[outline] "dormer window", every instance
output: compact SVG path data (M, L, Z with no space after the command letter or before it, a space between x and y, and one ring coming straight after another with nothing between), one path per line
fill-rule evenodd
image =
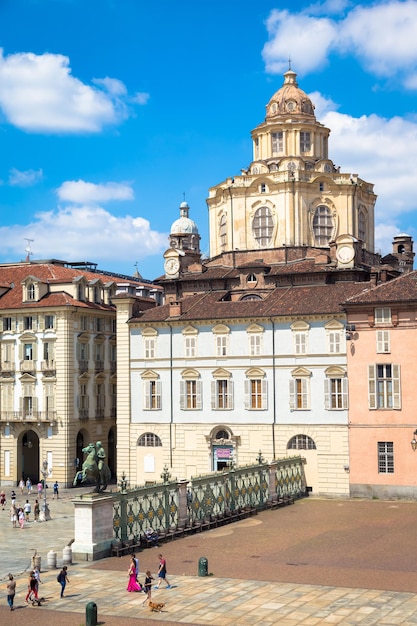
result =
M248 276L247 281L250 282L255 283L257 282L256 275L254 273L250 273Z
M35 300L35 286L33 283L29 283L27 286L27 300L31 300L31 301Z
M260 191L261 193L265 193L267 190L265 182L264 184L263 182L260 186Z

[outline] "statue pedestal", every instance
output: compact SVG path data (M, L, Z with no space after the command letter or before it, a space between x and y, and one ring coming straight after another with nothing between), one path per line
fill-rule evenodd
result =
M74 515L75 537L72 546L72 553L75 560L86 561L96 560L107 557L111 555L111 546L113 538L113 498L109 495L91 493L80 496L72 500L74 507Z

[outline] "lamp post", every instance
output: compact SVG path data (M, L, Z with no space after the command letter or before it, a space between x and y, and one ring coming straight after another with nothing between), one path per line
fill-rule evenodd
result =
M46 488L46 481L48 474L48 464L47 460L44 460L42 466L41 473L43 477L43 489L44 495L43 500L42 509L40 513L40 521L47 521L51 519L50 514L49 508L47 503Z

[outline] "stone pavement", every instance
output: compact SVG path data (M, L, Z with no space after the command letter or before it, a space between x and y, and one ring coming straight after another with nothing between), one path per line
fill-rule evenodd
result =
M94 601L98 608L98 624L130 626L163 622L165 626L176 624L226 626L238 624L264 626L277 624L281 626L326 624L401 625L417 624L417 577L415 561L417 502L350 501L307 499L284 509L263 512L254 518L162 545L161 550L168 561L168 575L172 588L153 591L153 599L167 604L163 613L152 614L142 603L144 595L126 593L128 557L112 558L92 563L74 563L70 568L66 598L60 599L55 570L47 571L46 554L50 548L57 552L59 567L62 562L62 550L73 534L71 498L77 490L69 490L58 503L51 502L52 520L42 524L30 524L23 530L11 528L7 513L0 511L0 578L4 579L8 572L19 573L29 564L33 549L37 548L42 557L42 578L41 593L47 600L42 608L25 606L26 574L17 577L18 587L15 612L8 611L4 594L0 609L0 624L13 626L24 622L28 626L44 625L79 626L85 623L86 602ZM148 549L139 553L140 572L147 568L156 571L159 549ZM212 577L197 577L197 565L199 556L207 556Z

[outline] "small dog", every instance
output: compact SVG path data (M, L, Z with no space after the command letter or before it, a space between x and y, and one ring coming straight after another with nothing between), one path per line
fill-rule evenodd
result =
M157 603L150 600L148 604L151 611L152 612L162 612L162 610L165 605L165 603Z

